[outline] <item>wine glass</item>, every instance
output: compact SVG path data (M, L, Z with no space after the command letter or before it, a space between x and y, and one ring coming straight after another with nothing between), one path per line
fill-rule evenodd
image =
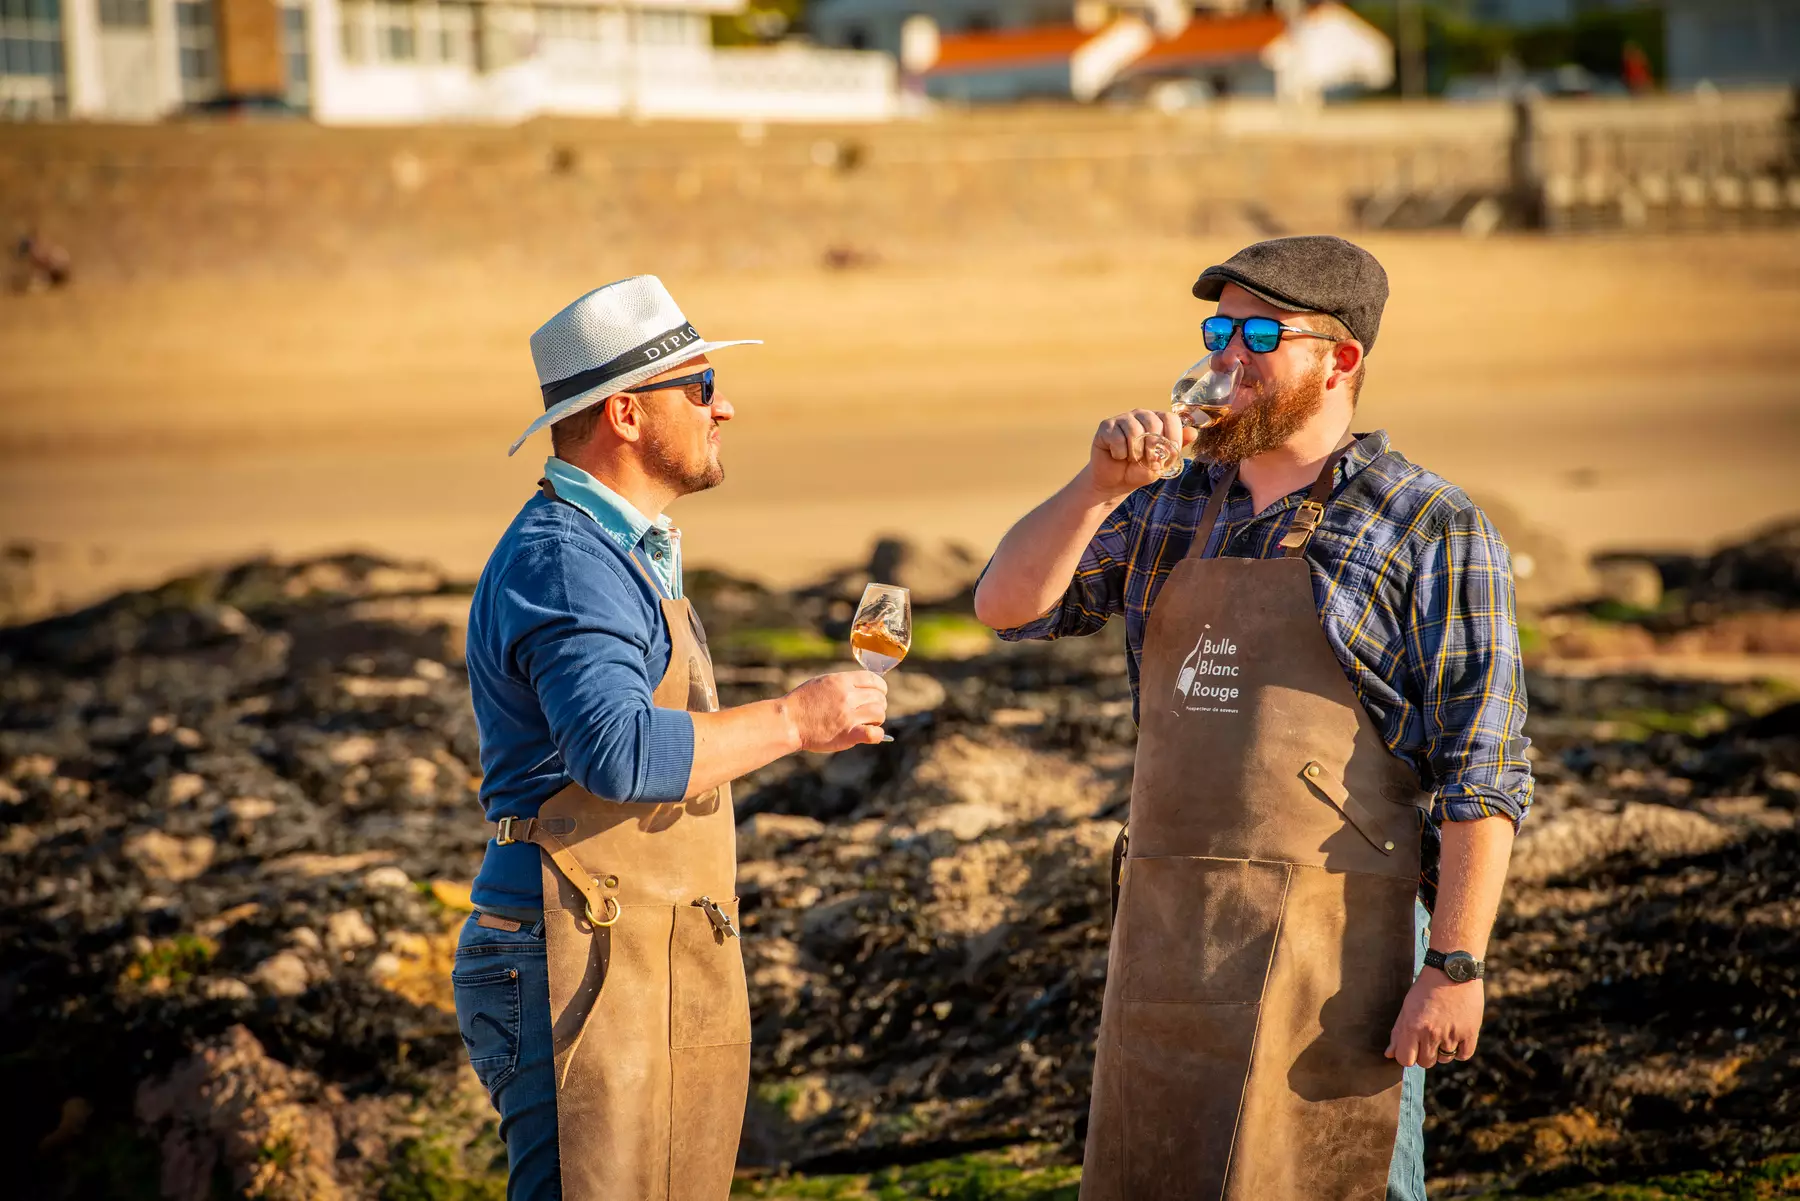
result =
M907 588L886 584L872 583L867 586L852 622L850 638L853 657L866 670L883 675L899 665L909 651L912 634L910 594ZM882 742L893 742L892 735L884 735Z
M1210 355L1193 365L1178 379L1172 389L1172 410L1178 414L1183 424L1199 430L1214 424L1229 412L1229 402L1241 379L1241 363L1234 363L1224 370L1217 370ZM1173 479L1182 472L1184 461L1184 447L1161 434L1146 435L1144 452L1154 462L1159 462L1158 479Z

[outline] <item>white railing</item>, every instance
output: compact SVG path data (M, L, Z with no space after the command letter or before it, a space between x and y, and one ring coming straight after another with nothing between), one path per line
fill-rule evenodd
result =
M898 79L892 59L876 52L828 51L799 47L760 49L715 49L708 47L578 47L548 45L535 58L498 72L482 73L459 67L414 67L337 64L316 92L315 111L321 121L339 124L421 122L438 120L517 121L536 115L609 116L630 114L650 118L788 121L880 121L896 115Z
M719 49L698 60L643 63L637 99L642 115L708 119L751 119L785 121L868 121L892 118L897 104L896 68L888 56L873 52L829 51L798 47L762 49Z
M55 116L55 93L53 81L47 77L31 75L12 75L0 74L0 119L20 120L31 119L47 119Z

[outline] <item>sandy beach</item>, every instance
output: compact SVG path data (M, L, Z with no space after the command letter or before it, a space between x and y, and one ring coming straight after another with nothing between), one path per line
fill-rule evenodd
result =
M470 576L537 477L549 440L541 434L510 460L504 449L539 409L526 338L546 316L590 286L660 266L654 250L640 245L611 258L504 271L444 259L410 272L258 274L83 281L65 292L0 297L0 536L47 544L48 583L65 602L197 564L266 551L286 557L348 546L431 560ZM1103 249L999 248L843 270L799 267L664 272L666 280L704 335L768 340L718 356L722 387L739 411L724 440L728 485L677 507L690 559L784 584L857 557L883 531L990 547L1010 522L1079 467L1094 423L1123 407L1166 405L1167 385L1200 353L1192 277L1237 248L1236 238L1118 242ZM1393 295L1371 363L1360 428L1386 427L1409 457L1561 534L1574 546L1703 546L1800 507L1800 392L1790 361L1800 322L1800 237L1777 231L1627 239L1368 237L1391 274Z

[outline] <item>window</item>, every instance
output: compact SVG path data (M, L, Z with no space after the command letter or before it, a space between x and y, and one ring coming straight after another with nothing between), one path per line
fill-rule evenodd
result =
M66 81L61 32L61 11L58 0L0 0L0 116L50 117L62 114L66 103Z
M488 70L501 69L532 58L537 54L536 15L540 11L526 5L490 4L483 12L485 28L482 46L482 67Z
M439 3L398 0L345 0L340 5L342 51L346 61L353 64L442 64L474 67L477 62L477 23L475 5L461 0Z
M345 62L353 64L362 64L369 60L365 21L366 5L347 1L339 5L340 30L340 51Z
M148 29L150 24L148 0L99 0L99 19L102 27L115 28Z
M637 40L640 45L679 45L701 43L705 41L701 23L705 19L699 14L660 10L640 10L637 14Z
M583 41L600 41L600 14L597 9L562 6L542 6L537 9L537 24L539 32L545 37Z
M458 4L443 4L437 6L438 25L437 60L446 64L456 64L474 67L476 59L475 33L476 29L475 12L472 5Z
M443 64L473 67L476 62L476 22L474 6L464 3L422 4L418 9L422 59Z
M216 37L212 2L208 0L176 0L175 9L182 98L189 103L210 99L219 92Z
M408 3L376 3L375 8L375 32L376 54L378 61L394 63L406 63L418 60L414 7Z
M844 35L846 45L853 50L867 50L870 45L870 38L867 30L861 26L853 26L847 28Z
M287 83L285 99L296 108L307 108L310 102L310 60L308 40L308 14L305 8L295 5L287 5L282 8L282 47Z

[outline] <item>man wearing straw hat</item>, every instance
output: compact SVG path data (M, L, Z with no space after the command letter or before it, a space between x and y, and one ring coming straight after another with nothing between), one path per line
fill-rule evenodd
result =
M452 972L458 1021L472 1064L495 1104L509 1160L509 1198L609 1201L723 1201L729 1190L747 1091L751 1018L737 928L732 780L797 750L833 752L882 739L886 688L880 676L860 671L816 677L781 698L720 710L703 628L682 590L680 537L663 512L677 498L721 483L720 432L735 410L716 388L709 352L745 342L703 340L656 277L638 276L589 292L545 323L530 339L545 409L508 452L548 425L554 446L539 487L502 536L480 578L472 604L466 657L484 770L480 796L492 830Z

